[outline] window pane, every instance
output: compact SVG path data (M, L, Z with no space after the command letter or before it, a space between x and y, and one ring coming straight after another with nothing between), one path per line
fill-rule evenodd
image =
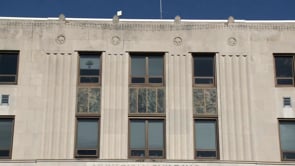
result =
M195 148L198 150L216 150L216 121L214 120L196 120L195 123L195 135L196 133L195 140Z
M89 88L89 112L96 113L100 112L100 89L98 88Z
M214 82L214 78L195 78L195 84L213 84Z
M149 76L162 76L163 74L163 56L149 56Z
M206 55L201 54L203 55L194 56L194 76L197 77L211 76L212 78L214 75L214 55L211 54L209 55L204 54Z
M158 88L157 91L157 112L160 113L164 113L165 111L165 92L164 88Z
M277 79L277 84L282 85L292 85L293 83L293 79L292 78L290 79Z
M162 157L163 155L163 151L161 150L149 150L149 156L152 157Z
M210 157L213 158L217 157L216 151L197 151L196 153L197 157L208 157L206 158Z
M156 89L154 88L150 88L148 89L147 90L147 101L148 99L147 104L148 112L151 113L155 113L156 111Z
M143 120L131 120L130 127L130 148L133 149L144 149L145 147L145 121Z
M132 78L131 82L134 83L145 83L145 79L143 76L142 78L136 77L132 77Z
M77 154L81 156L85 156L92 155L93 156L97 154L97 150L77 150Z
M98 56L99 55L95 56L92 55L92 56L87 55L89 56L82 54L84 55L80 56L80 75L82 76L84 75L89 76L93 76L93 75L97 76L99 75L100 67L100 60ZM84 78L85 80L85 77Z
M295 151L295 122L289 122L285 121L287 122L280 122L280 135L281 147L282 151Z
M141 113L145 113L146 111L147 100L145 99L147 99L146 95L147 93L147 89L145 88L140 88L138 91L138 112Z
M13 123L13 119L0 119L0 149L10 149L12 144L12 135L13 135L12 131Z
M144 157L145 157L145 150L131 150L131 156Z
M139 76L145 77L146 72L145 69L145 56L131 56L131 67L132 73L131 71L132 77L136 76L137 77L141 77Z
M293 152L283 152L283 156L282 156L284 160L294 160L295 158L295 153Z
M151 76L149 79L149 83L162 83L163 82L162 78L151 78Z
M0 76L0 82L16 82L16 76Z
M94 149L98 147L98 133L99 128L98 119L78 119L77 138L77 149Z
M149 120L148 133L148 145L150 149L162 149L164 147L163 138L163 121L161 120Z
M276 77L292 77L292 71L293 57L291 56L276 56L275 59L276 75Z
M15 75L17 71L17 64L18 54L16 53L1 53L0 56L0 75L2 74L6 74Z
M8 157L10 153L10 150L0 150L0 157Z
M137 98L138 94L137 93L137 89L133 88L130 88L129 91L129 113L136 113L137 111Z

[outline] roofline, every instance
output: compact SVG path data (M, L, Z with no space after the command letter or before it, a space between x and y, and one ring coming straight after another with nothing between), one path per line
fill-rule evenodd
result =
M295 20L234 20L234 22L239 23L295 23ZM34 20L38 21L38 20L42 21L51 20L59 20L59 18L57 17L40 18L34 17L0 17L0 20L30 20L34 21ZM120 21L125 22L174 22L174 19L120 19ZM225 23L229 21L227 20L222 19L218 20L212 19L213 20L201 19L181 19L181 22L208 22ZM66 20L73 21L111 21L114 19L106 18L66 18Z

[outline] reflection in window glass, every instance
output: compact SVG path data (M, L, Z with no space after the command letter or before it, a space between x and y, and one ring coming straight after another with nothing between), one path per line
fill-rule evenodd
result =
M149 76L162 76L163 74L163 57L161 56L150 56L149 59Z
M275 60L276 78L277 84L282 85L293 85L293 56L275 56Z
M163 120L130 120L130 148L130 157L151 158L162 158L164 155L164 124Z
M148 132L148 140L149 156L152 157L159 157L163 156L164 143L163 142L164 138L163 137L163 121L155 120L151 120L149 121Z
M132 76L135 77L144 77L146 73L144 72L146 72L145 69L145 61L146 61L144 56L132 56L131 60Z
M281 121L279 126L280 128L280 141L282 154L283 160L295 160L295 122L293 121Z
M99 140L98 139L99 127L99 123L98 119L90 118L92 119L81 118L83 119L78 119L77 130L77 141L76 145L77 153L78 156L96 156L97 154L98 148L98 144Z
M16 83L17 75L17 69L18 57L18 53L0 53L0 83Z
M12 145L13 129L13 119L9 118L1 118L0 121L0 158L10 158L11 154Z
M131 56L131 83L163 83L163 68L164 64L163 60L163 56L158 54L152 53L133 53Z
M214 84L214 79L215 75L214 68L214 55L216 54L208 53L197 53L192 55L194 55L194 83L197 84Z
M133 120L131 121L130 136L131 134L130 141L130 147L133 149L144 149L145 147L145 121L143 120Z
M195 141L196 157L199 158L216 158L217 156L217 150L216 125L216 121L214 120L196 120L195 123Z
M85 54L80 54L80 83L97 83L99 82L100 66L100 58L98 55L90 54L91 55Z

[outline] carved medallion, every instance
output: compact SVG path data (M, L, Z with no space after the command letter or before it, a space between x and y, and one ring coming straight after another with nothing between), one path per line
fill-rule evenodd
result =
M182 44L182 38L180 37L175 37L173 40L174 45L179 46Z
M111 41L113 45L117 45L120 44L121 40L120 37L117 36L113 36Z
M64 44L66 40L65 36L61 34L62 35L57 36L56 39L56 43L59 44Z
M229 37L231 38L228 38L227 43L228 41L228 45L233 46L237 45L237 39L233 37Z

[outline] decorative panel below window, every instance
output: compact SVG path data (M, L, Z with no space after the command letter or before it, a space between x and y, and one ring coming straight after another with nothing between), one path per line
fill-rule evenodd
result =
M165 111L165 92L164 88L130 88L129 91L129 112L132 113L164 113Z
M77 112L80 113L99 113L100 111L100 96L101 96L100 92L100 88L79 88L78 91Z
M217 92L215 88L210 88L212 89L193 89L193 98L194 114L197 115L217 115Z

